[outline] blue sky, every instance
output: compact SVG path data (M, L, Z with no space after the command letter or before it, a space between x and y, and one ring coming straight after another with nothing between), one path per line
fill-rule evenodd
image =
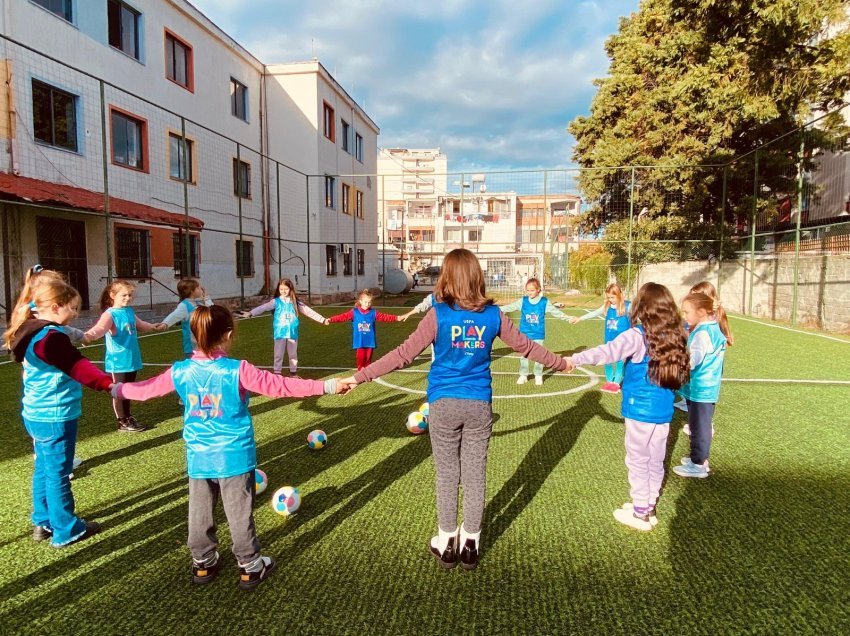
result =
M443 0L325 0L310 2L283 0L190 0L194 5L265 63L309 60L314 54L380 126L379 147L439 147L448 155L450 171L570 166L573 141L565 126L577 115L587 113L595 90L591 81L606 74L608 63L603 46L605 39L617 30L619 17L636 10L639 0Z

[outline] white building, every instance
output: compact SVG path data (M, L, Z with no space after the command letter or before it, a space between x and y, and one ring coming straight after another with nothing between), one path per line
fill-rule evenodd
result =
M349 166L352 174L375 174L378 128L317 61L301 65L265 66L185 0L0 0L0 66L10 86L0 97L0 218L3 222L3 305L15 294L27 268L36 262L64 272L83 294L85 304L94 304L108 276L140 280L137 302L165 303L177 300L172 290L181 274L199 276L213 298L252 296L274 285L279 275L298 276L297 287L316 296L341 293L378 284L374 253L377 242L376 191L362 178L339 179L331 194L341 205L319 211L309 196L328 172L334 174ZM334 131L350 126L351 142L347 146L338 135L325 136L328 123ZM332 273L328 246L336 246L340 266ZM325 104L333 106L327 123ZM352 201L342 206L343 191Z

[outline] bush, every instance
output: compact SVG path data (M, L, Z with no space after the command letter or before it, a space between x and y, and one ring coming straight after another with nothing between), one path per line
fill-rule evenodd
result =
M596 293L602 293L609 282L609 273L612 260L612 255L599 245L581 245L579 249L569 254L569 276L570 286L585 291Z

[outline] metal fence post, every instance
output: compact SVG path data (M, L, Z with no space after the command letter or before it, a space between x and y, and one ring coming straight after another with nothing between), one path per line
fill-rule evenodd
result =
M312 295L312 278L311 255L310 222L310 217L311 213L310 206L310 180L309 175L305 175L306 191L306 224L307 264L308 294L307 296L309 303Z
M720 219L720 235L718 259L717 293L719 299L722 282L723 254L725 227L725 217L727 192L728 170L728 164L723 168L722 193Z
M242 199L242 185L240 181L241 167L241 144L237 142L236 147L236 153L237 165L235 179L235 186L238 191L237 197L238 215L239 243L238 257L240 262L240 269L243 269L244 259L243 260L245 246L243 236ZM240 309L244 310L245 303L244 282L246 272L243 270L240 276ZM245 185L248 185L247 180Z
M104 212L107 271L107 283L111 283L113 276L113 242L111 229L110 202L108 182L108 163L107 140L106 109L104 80L99 80L101 120L101 132L104 200Z
M632 254L633 232L633 218L634 198L635 176L635 169L633 166L631 169L630 193L629 212L629 233L628 246L627 269L627 281L626 285L627 293L631 294L631 272Z
M542 271L540 272L541 280L545 281L546 261L546 255L545 251L546 241L546 230L549 219L549 213L547 209L548 205L548 170L543 170L543 217L544 223L541 244ZM554 245L550 247L550 273L552 270L552 257L554 253ZM525 290L520 290L522 294Z
M753 315L753 289L755 277L754 273L755 263L755 232L758 206L758 168L759 150L755 150L754 167L753 205L752 207L751 224L750 257L750 277L748 295L748 315Z
M193 176L187 171L183 176L184 231L183 253L181 277L188 276L192 276L191 259L191 254L190 249L191 245L189 217L189 205L188 182ZM185 118L181 116L181 149L183 153L183 163L184 169L188 167L190 162L189 150L186 141L186 133Z
M382 242L382 255L381 259L382 275L382 291L385 291L386 273L386 233L387 229L386 210L386 201L385 176L381 174L381 203L382 225L382 234L381 238Z
M465 188L464 173L461 173L460 188L460 206L461 228L461 247L464 247L465 222L464 207L464 190Z
M800 137L800 150L798 163L797 180L797 215L795 233L795 244L794 267L791 318L791 327L796 326L797 322L798 294L798 286L800 246L801 221L803 210L803 167L805 147L805 136L801 128Z
M278 267L278 279L282 279L282 262L281 223L280 175L280 163L275 160L276 172L276 192L277 214L277 237L278 249L277 253Z

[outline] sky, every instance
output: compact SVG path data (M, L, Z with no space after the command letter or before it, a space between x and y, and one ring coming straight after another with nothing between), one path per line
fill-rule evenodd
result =
M448 157L450 171L553 168L573 165L571 153L574 140L566 130L570 120L588 113L595 90L592 80L606 76L609 61L604 50L604 40L617 31L619 18L637 10L639 0L317 0L310 2L286 0L190 0L196 7L265 64L311 60L315 55L380 127L379 147L440 148Z

